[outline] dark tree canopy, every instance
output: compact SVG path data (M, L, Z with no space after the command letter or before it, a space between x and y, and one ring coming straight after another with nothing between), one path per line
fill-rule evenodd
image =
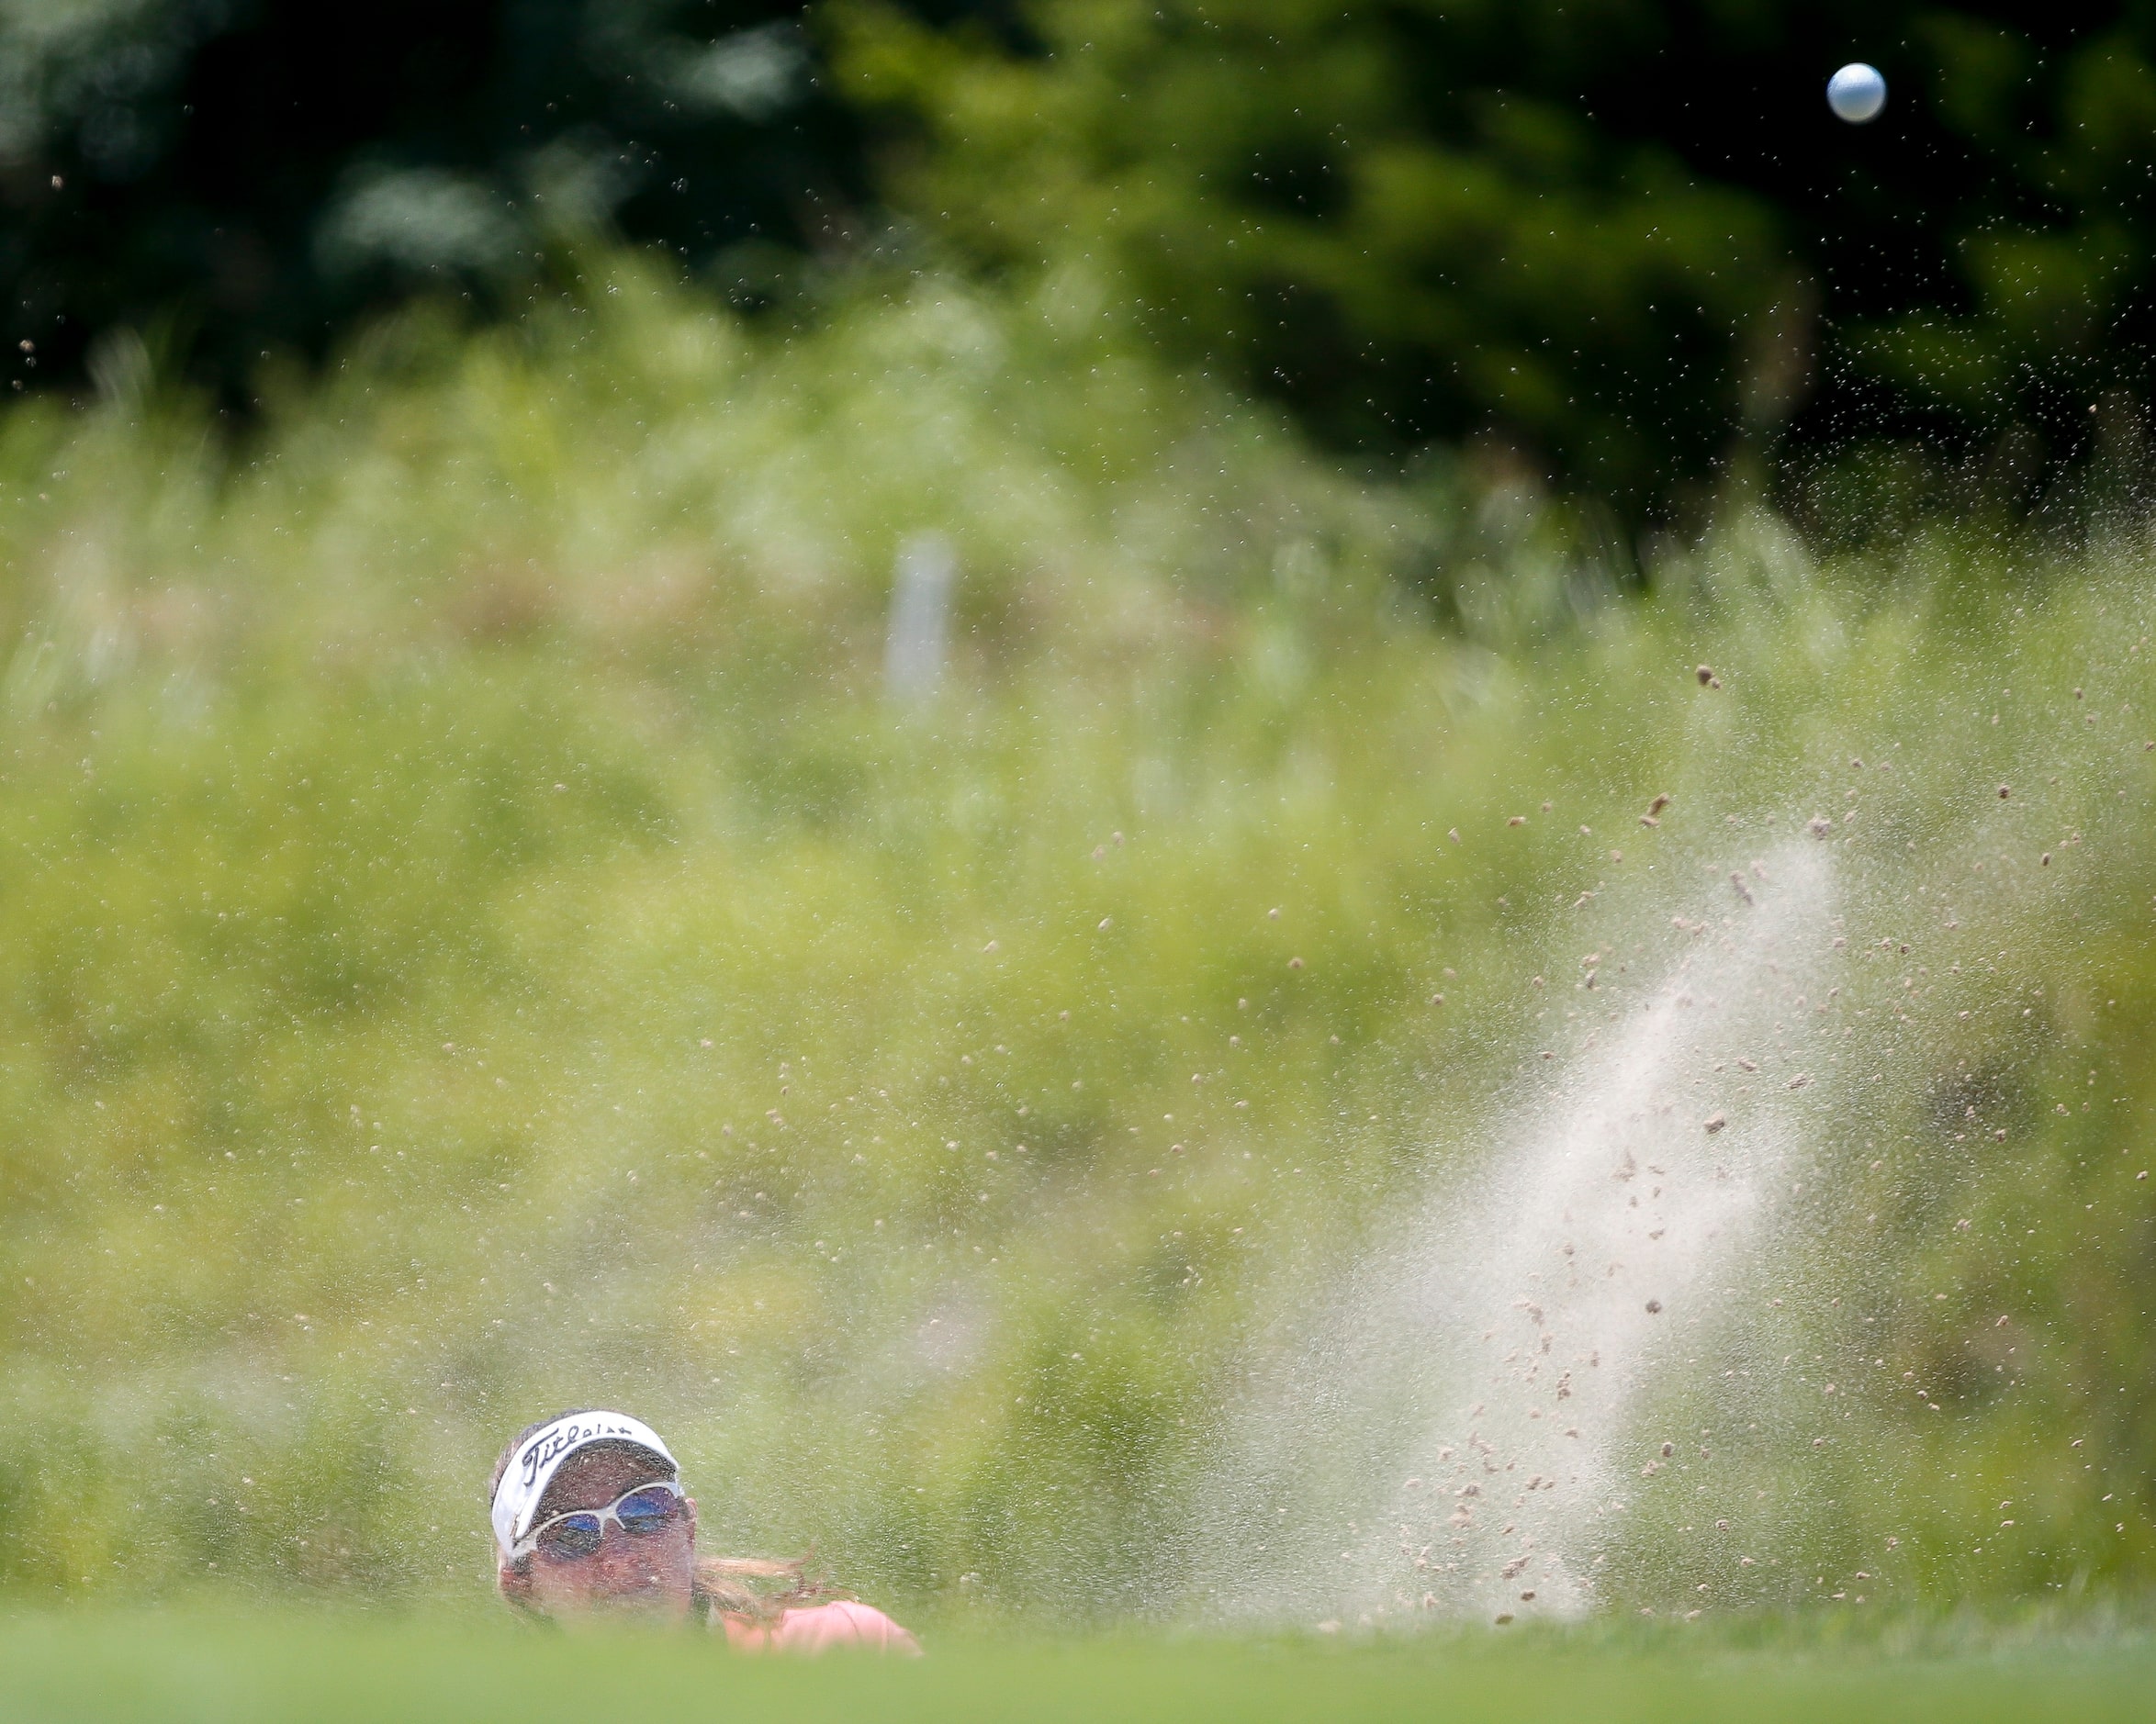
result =
M696 263L747 243L843 249L863 194L852 127L821 89L796 4L769 0L371 0L366 6L288 0L94 0L57 22L0 9L0 58L11 65L12 88L0 88L0 261L9 346L31 340L47 375L64 373L100 327L174 317L200 374L230 384L268 347L315 352L355 317L419 289L454 287L484 301L531 280L549 236L602 225L668 244Z
M2156 6L2072 0L1040 0L1028 11L1045 52L963 41L860 0L844 37L845 93L919 138L898 178L900 194L964 251L1003 265L1083 256L1148 308L1158 339L1230 366L1341 443L1378 447L1492 431L1550 467L1634 504L1664 498L1743 446L1886 433L1964 447L2009 434L2066 459L2128 404L2150 400L2150 297L2156 292ZM1885 71L1892 99L1873 125L1846 126L1825 106L1828 74L1858 58Z
M844 259L895 209L945 255L990 273L1082 268L1162 347L1276 396L1323 438L1367 450L1486 434L1633 509L1654 509L1738 453L1871 435L2029 451L2037 467L2073 461L2104 429L2136 425L2156 389L2149 357L2156 278L2156 0L833 0L814 13L781 0L386 0L363 7L279 0L0 0L0 278L17 383L68 375L99 328L167 319L197 375L232 388L266 349L318 353L355 319L418 290L464 293L482 310L516 306L563 232L614 230L738 284L806 253ZM1829 116L1826 74L1859 57L1882 67L1893 91L1884 117L1858 129Z

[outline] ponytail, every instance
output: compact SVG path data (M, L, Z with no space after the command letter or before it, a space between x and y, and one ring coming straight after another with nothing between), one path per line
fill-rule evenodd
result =
M793 1559L699 1557L693 1573L692 1607L707 1620L714 1614L760 1627L774 1627L787 1610L851 1595L808 1573L814 1552Z

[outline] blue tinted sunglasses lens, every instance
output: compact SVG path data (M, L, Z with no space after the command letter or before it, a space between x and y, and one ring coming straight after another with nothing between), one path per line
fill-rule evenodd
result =
M669 1493L640 1490L622 1499L615 1511L625 1532L640 1535L659 1532L673 1522L679 1512L679 1499Z
M604 1523L599 1515L579 1513L559 1520L540 1537L538 1548L552 1558L581 1558L598 1550L603 1539Z

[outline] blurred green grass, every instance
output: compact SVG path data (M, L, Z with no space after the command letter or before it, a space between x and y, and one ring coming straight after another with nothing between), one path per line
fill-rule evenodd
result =
M1308 1639L1240 1643L1099 1639L1065 1643L958 1641L916 1662L840 1658L812 1663L745 1659L693 1639L596 1635L590 1638L274 1615L252 1619L81 1615L0 1622L0 1649L10 1673L0 1718L27 1723L311 1719L522 1720L610 1713L643 1717L842 1717L851 1719L1269 1719L1287 1716L1438 1719L1582 1715L1614 1720L2139 1718L2156 1666L2144 1636L2101 1644L2039 1635L2002 1649L1937 1645L1887 1656L1875 1646L1810 1640L1769 1648L1733 1646L1705 1630L1611 1635L1442 1636L1337 1646Z
M140 362L82 414L28 406L0 422L0 1136L2 1584L21 1595L323 1593L418 1602L484 1592L486 1469L517 1427L569 1405L625 1404L676 1441L715 1547L819 1550L876 1601L948 1619L1086 1625L1184 1613L1194 1500L1253 1345L1308 1302L1390 1204L1472 1169L1523 1082L1520 1060L1570 1019L1582 951L1673 961L1667 919L1783 834L1831 816L1853 943L1885 950L1844 1007L1894 1080L1840 1119L1789 1263L1787 1338L1841 1362L1854 1426L1833 1456L1733 1455L1777 1505L1778 1567L1717 1584L1716 1608L1827 1597L1860 1567L1892 1598L2132 1595L2156 1573L2150 1153L2150 554L2131 523L2072 543L1996 542L1944 520L1892 549L1825 561L1743 503L1634 594L1546 507L1446 478L1350 482L1250 409L1117 345L1057 297L1005 307L929 280L851 308L814 336L761 341L618 260L596 260L584 297L477 337L427 315L384 328L317 391L271 380L272 429L233 446ZM891 703L879 677L893 551L918 530L948 532L962 563L949 685L925 706ZM1706 1569L1677 1503L1643 1503L1610 1572L1612 1604L1690 1605ZM1952 1404L1950 1420L1895 1398L1889 1356Z

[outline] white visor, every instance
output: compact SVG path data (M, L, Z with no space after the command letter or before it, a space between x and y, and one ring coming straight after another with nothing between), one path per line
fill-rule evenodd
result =
M616 1412L595 1411L567 1415L545 1425L522 1442L511 1455L496 1489L491 1506L491 1523L500 1554L505 1561L531 1528L543 1495L558 1469L572 1454L595 1442L627 1442L662 1458L677 1480L679 1467L657 1433L638 1420Z

